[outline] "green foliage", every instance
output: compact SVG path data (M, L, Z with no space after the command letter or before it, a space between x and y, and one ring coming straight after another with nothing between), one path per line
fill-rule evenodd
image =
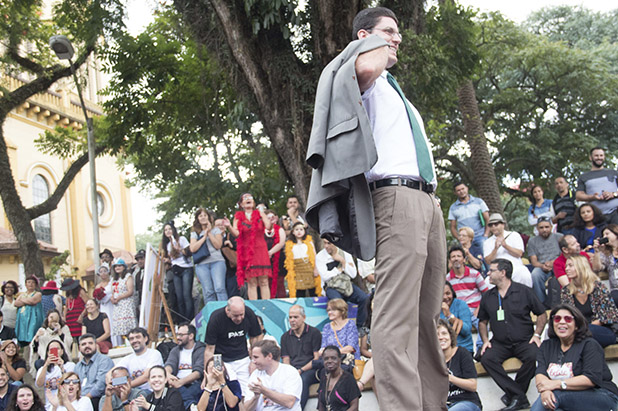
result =
M158 249L158 246L161 241L162 237L160 232L153 230L153 232L140 233L135 235L136 250L145 249L148 243L152 244L155 249Z
M45 280L53 280L60 276L62 277L71 275L71 271L69 265L68 259L70 255L70 251L66 250L59 255L52 258L51 261L49 271L45 275Z

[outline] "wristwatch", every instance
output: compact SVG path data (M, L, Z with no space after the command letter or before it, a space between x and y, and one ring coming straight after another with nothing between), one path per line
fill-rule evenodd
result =
M567 390L567 385L565 381L561 381L561 390Z
M449 320L455 318L455 315L451 313L451 314L448 318Z
M613 195L614 198L617 198L618 196L618 192L614 192Z

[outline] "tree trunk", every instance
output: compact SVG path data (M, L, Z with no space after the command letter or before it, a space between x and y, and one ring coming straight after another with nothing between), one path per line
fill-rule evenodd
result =
M460 86L457 91L458 103L463 119L465 135L471 152L470 161L474 176L474 180L473 185L476 190L478 195L486 202L491 212L504 213L498 185L493 166L487 145L487 141L484 134L484 128L481 119L473 83L469 80L465 80Z

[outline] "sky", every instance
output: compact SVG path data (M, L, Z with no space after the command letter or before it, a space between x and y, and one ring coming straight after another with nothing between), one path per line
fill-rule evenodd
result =
M584 3L580 0L520 0L516 1L496 0L458 0L460 4L478 9L482 12L494 11L498 10L507 17L517 22L523 21L531 12L536 11L544 7L563 5L576 6L586 5L585 7L596 11L607 12L618 7L613 1L603 0L588 0ZM156 202L149 199L149 195L141 192L134 186L131 191L134 231L137 234L145 233L152 224L156 221L157 217L155 210ZM124 0L127 7L127 18L126 22L130 32L134 35L139 34L153 19L152 11L159 2L154 0ZM429 5L438 2L434 0L428 0Z

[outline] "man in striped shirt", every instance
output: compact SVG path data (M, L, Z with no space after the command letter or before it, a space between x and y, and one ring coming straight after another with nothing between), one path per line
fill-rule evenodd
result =
M450 282L456 294L457 298L466 302L471 312L472 318L472 325L478 329L478 318L477 318L482 294L488 290L488 286L480 272L465 265L465 254L463 249L459 246L455 246L450 248L448 255L450 264L452 268L450 272L446 275L446 280ZM483 346L480 338L477 338L477 347Z

